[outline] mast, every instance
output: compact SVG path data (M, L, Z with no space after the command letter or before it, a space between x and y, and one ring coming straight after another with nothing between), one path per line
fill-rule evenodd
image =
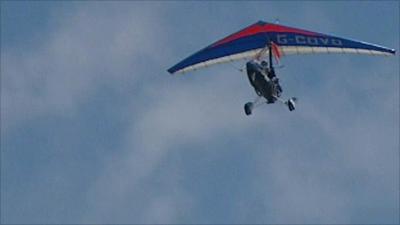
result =
M269 63L270 71L274 70L273 69L273 65L272 62L273 64L272 57L272 47L271 42L268 43L269 55Z

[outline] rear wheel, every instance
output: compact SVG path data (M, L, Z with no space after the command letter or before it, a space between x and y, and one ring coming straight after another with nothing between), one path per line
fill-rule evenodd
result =
M245 114L248 116L252 114L253 103L251 102L249 102L244 105Z
M286 103L287 104L290 111L296 110L295 109L295 101L298 100L294 97L289 99L288 100Z

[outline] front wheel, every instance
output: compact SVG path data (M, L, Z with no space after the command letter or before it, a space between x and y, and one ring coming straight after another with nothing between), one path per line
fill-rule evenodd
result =
M286 103L289 109L289 111L291 111L295 110L295 102L298 100L294 97L289 99L288 100Z
M252 114L253 103L249 102L244 105L245 114L248 116Z

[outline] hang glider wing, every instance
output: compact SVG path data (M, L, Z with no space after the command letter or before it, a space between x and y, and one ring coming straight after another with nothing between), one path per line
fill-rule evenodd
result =
M260 21L241 30L218 41L188 57L172 67L168 70L171 74L187 72L216 64L243 59L252 59L269 43L274 43L273 52L278 58L283 55L322 53L348 53L378 55L394 55L396 50L373 44L310 31Z

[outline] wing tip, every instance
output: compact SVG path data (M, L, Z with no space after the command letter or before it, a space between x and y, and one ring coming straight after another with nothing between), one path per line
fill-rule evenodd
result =
M177 70L173 67L172 67L168 69L167 68L167 72L171 74L171 75L175 74Z
M171 75L175 75L184 74L185 72L185 70L183 69L175 69L171 68L166 71Z

